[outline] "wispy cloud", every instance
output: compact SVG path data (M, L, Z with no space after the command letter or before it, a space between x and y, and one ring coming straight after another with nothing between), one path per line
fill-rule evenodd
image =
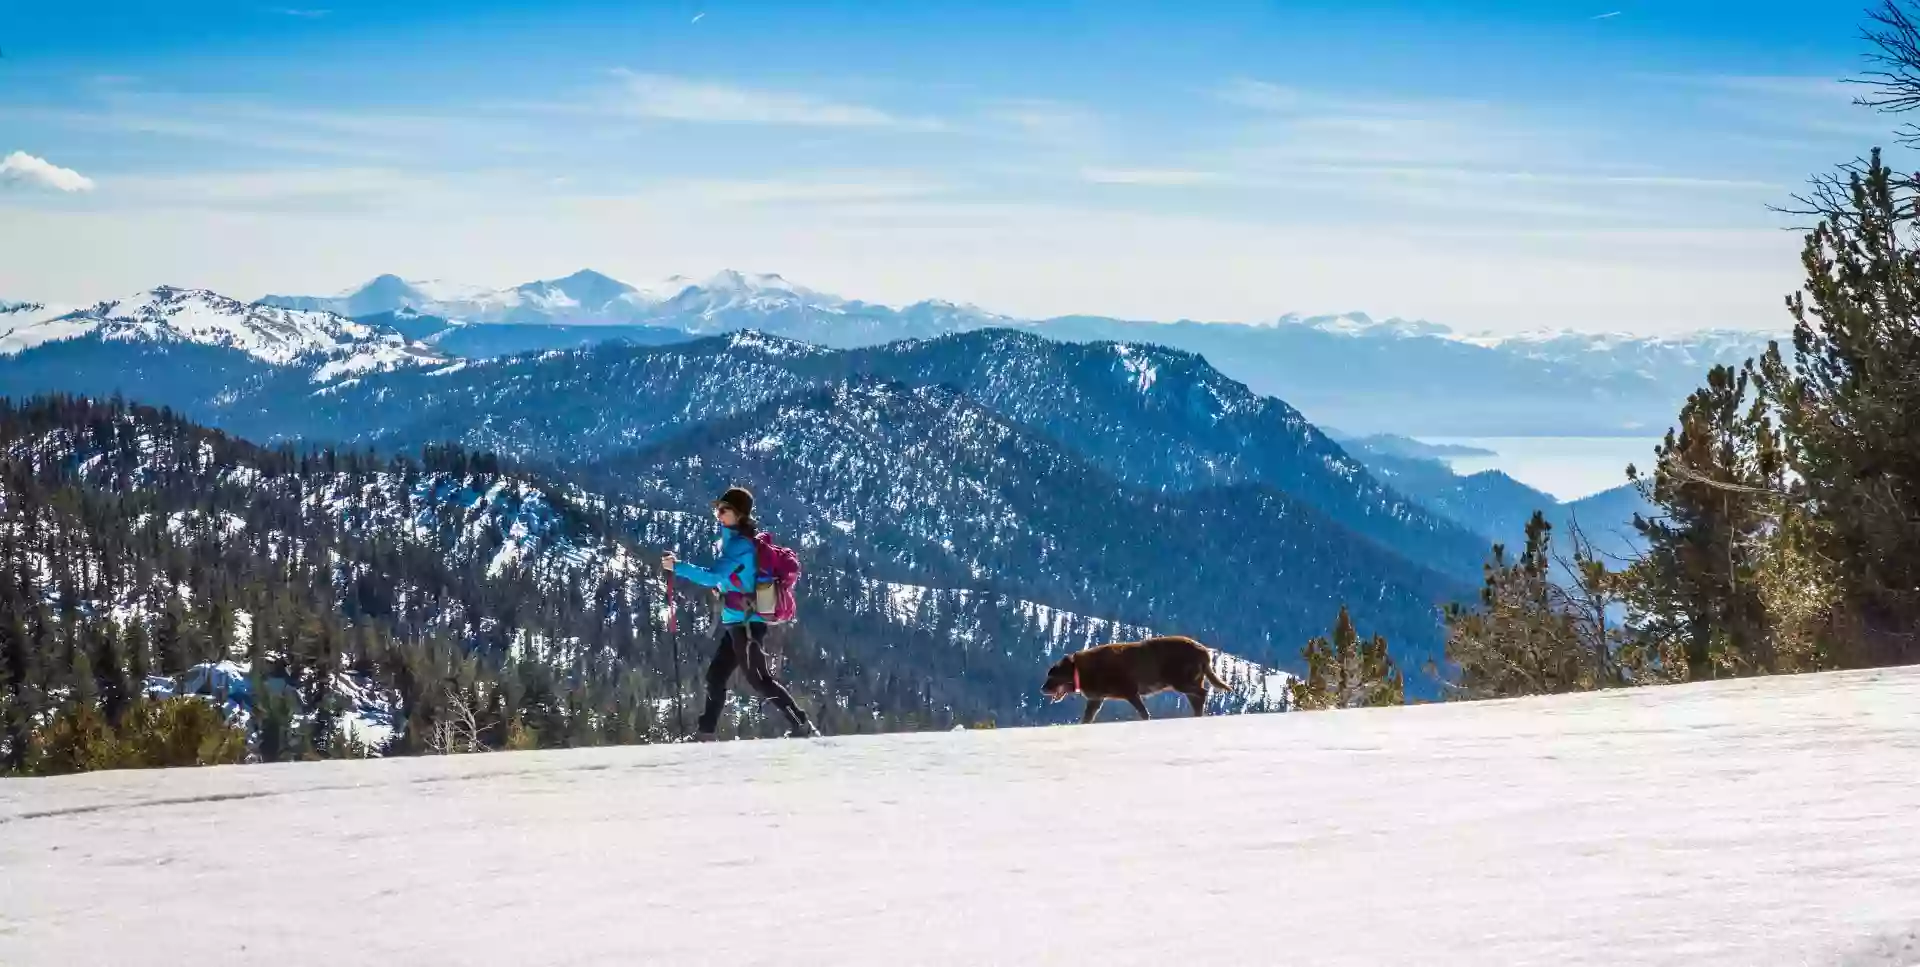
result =
M1098 138L1102 130L1099 118L1091 111L1079 105L1047 99L1019 99L999 102L986 108L980 115L987 122L1009 128L1032 140L1084 144Z
M1221 100L1243 107L1266 111L1286 111L1300 109L1307 99L1304 93L1296 88L1250 79L1241 78L1226 84L1216 93Z
M1496 115L1435 110L1390 114L1303 114L1245 125L1232 136L1235 146L1226 152L1241 163L1263 167L1307 163L1365 166L1390 165L1423 166L1542 166L1573 159L1572 138L1556 138L1552 131Z
M828 172L813 177L752 179L693 179L677 180L651 187L632 198L652 202L679 205L691 203L744 206L792 204L850 205L875 202L927 198L951 192L955 186L945 181L911 172L875 171Z
M1659 164L1660 152L1624 156L1616 149L1615 130L1564 110L1535 112L1522 100L1506 103L1348 88L1326 90L1241 78L1212 88L1213 99L1244 111L1226 122L1212 145L1188 145L1176 169L1207 171L1245 196L1247 209L1271 211L1278 217L1370 218L1408 224L1457 223L1465 212L1472 221L1509 227L1556 223L1593 229L1609 225L1673 225L1700 218L1714 224L1765 208L1755 196L1781 194L1787 187L1770 169L1707 170L1681 159L1672 168Z
M1164 169L1137 169L1083 168L1080 173L1082 180L1097 184L1153 186L1184 186L1220 181L1222 176L1214 172L1194 170Z
M15 118L83 131L138 135L203 142L293 157L348 159L379 164L436 158L482 146L492 153L524 153L549 144L547 136L526 119L490 111L440 114L315 108L219 97L192 96L146 91L113 91L100 98L97 106L58 108L0 106L0 119Z
M96 185L91 179L74 170L56 165L41 158L16 150L0 161L0 184L24 184L69 193L92 191Z
M1497 183L1550 185L1582 187L1663 188L1686 190L1777 191L1786 187L1781 183L1756 179L1718 178L1614 173L1602 171L1563 171L1543 172L1440 166L1359 166L1345 165L1302 169L1308 171L1397 178L1403 180L1460 183Z
M174 114L162 111L111 109L103 111L37 112L39 116L65 126L83 130L173 138L297 155L375 159L391 159L397 154L390 145L360 143L317 131L294 131L283 127L263 126L237 118L203 113Z
M392 200L415 195L429 184L426 179L383 168L336 168L262 169L128 178L118 189L137 202L193 207L290 210L329 206L352 200Z
M1799 75L1652 75L1676 83L1736 93L1794 99L1849 103L1863 91L1862 85L1830 77Z
M1496 106L1480 100L1437 97L1428 95L1383 97L1332 93L1323 89L1310 89L1245 78L1240 78L1214 88L1213 95L1220 101L1264 114L1285 117L1429 118L1442 115L1455 116L1470 113L1485 115L1494 112Z
M1595 21L1612 19L1620 16L1622 12L1618 10L1596 15L1588 18Z
M1475 101L1434 98L1385 99L1321 92L1241 78L1214 91L1217 99L1252 112L1248 121L1240 129L1242 140L1257 145L1260 152L1321 161L1346 160L1365 164L1398 161L1451 164L1489 161L1535 145L1541 133L1537 124L1522 122L1503 109Z
M549 180L536 173L504 169L459 174L422 172L375 166L258 167L166 174L130 175L114 180L113 204L129 212L204 212L363 218L404 210L423 218L455 217L482 208L495 213L539 205L554 197Z
M286 16L307 19L316 19L325 17L331 14L332 10L324 9L281 8L278 12Z
M930 119L904 118L870 106L841 102L797 92L754 89L724 83L618 69L614 72L623 81L625 95L616 109L633 116L689 122L861 128L939 129L942 125Z
M1803 134L1823 142L1842 142L1885 137L1891 133L1892 120L1860 105L1859 99L1873 95L1875 86L1833 77L1798 75L1751 75L1639 73L1630 78L1684 95L1692 93L1696 108L1711 112L1720 120L1733 122L1741 130L1732 134L1735 139L1771 131Z

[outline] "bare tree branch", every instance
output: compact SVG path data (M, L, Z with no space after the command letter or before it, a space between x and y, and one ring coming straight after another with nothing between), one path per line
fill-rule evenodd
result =
M1717 480L1703 475L1676 461L1662 469L1679 479L1726 492L1773 498L1790 503L1805 503L1809 498L1805 495L1795 494L1767 487L1757 487Z
M1910 111L1920 106L1920 29L1910 12L1911 0L1886 0L1881 8L1868 14L1869 24L1862 32L1862 36L1875 50L1866 59L1878 67L1849 82L1871 85L1877 88L1874 95L1855 99L1856 104L1895 114ZM1911 143L1917 138L1915 128L1908 126L1902 140Z
M474 711L457 689L450 685L444 688L446 708L436 722L427 745L436 754L448 755L484 751L485 747L480 740L481 731Z

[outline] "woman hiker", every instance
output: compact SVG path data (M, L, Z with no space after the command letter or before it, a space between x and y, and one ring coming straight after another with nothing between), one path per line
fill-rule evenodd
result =
M756 571L755 536L759 529L752 516L753 496L746 488L730 487L712 506L721 530L718 560L712 570L679 560L672 552L665 555L661 564L670 574L721 592L723 634L706 674L707 695L705 707L698 721L696 741L712 741L725 698L728 679L737 666L742 670L749 685L782 712L790 726L789 736L810 737L820 734L786 689L769 673L765 645L769 626L753 606Z

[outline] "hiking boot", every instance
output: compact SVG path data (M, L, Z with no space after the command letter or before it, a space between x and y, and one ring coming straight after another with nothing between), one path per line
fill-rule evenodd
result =
M794 725L788 734L789 738L819 738L822 734L810 720L802 719Z

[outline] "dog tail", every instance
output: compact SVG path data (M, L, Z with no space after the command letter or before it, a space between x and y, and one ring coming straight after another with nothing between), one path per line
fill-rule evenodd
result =
M1219 677L1213 668L1211 659L1202 665L1204 678L1215 687L1223 691L1232 692L1234 688ZM1213 656L1209 655L1209 660Z

